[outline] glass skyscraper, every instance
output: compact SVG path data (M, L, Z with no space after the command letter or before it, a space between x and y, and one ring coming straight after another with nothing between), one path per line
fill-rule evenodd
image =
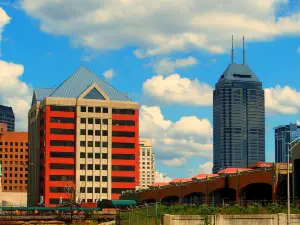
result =
M258 78L245 63L243 58L243 64L235 64L233 58L232 52L232 62L218 80L213 93L213 142L214 146L213 153L213 174L221 170L227 168L246 168L259 161L265 161L265 120L264 91L262 88L262 84Z
M286 163L287 161L287 150L288 148L287 143L293 141L300 136L300 126L296 124L294 124L290 123L292 124L280 126L275 128L275 162L280 163ZM290 154L290 161L292 158L292 154Z
M7 131L15 131L15 118L12 107L4 106L5 105L0 105L0 123L4 123L7 124Z

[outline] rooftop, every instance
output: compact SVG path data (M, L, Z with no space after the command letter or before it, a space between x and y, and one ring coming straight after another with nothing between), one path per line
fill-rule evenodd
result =
M225 169L224 169L218 172L218 174L228 174L237 173L238 171L240 172L249 171L252 169L246 168L227 168Z

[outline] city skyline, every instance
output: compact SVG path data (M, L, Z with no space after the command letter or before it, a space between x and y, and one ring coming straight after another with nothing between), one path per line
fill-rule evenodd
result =
M298 11L296 3L278 3L274 1L263 6L253 3L256 13L248 15L256 20L248 20L222 29L213 22L212 18L205 17L210 27L200 35L198 30L191 29L189 24L180 23L171 15L172 20L169 30L161 26L159 32L151 27L145 27L145 32L137 31L143 35L123 33L118 27L114 31L119 40L112 38L110 31L103 32L102 36L112 40L105 42L99 33L93 33L90 29L102 30L102 24L93 24L87 17L86 24L78 24L85 28L80 33L70 21L80 18L71 18L65 7L56 3L51 3L52 10L45 10L50 5L31 5L32 1L21 1L25 4L14 4L20 1L8 1L1 6L1 39L0 79L4 81L11 77L11 82L1 89L1 104L13 106L16 117L17 130L25 130L27 123L27 112L30 106L33 89L56 86L82 64L94 71L123 92L127 92L133 100L139 102L141 109L140 122L144 125L139 136L153 138L153 150L156 156L156 168L170 177L190 177L212 167L212 94L213 86L230 61L228 56L232 33L235 37L236 57L241 59L241 37L245 35L247 46L247 62L260 78L266 91L266 161L275 161L274 132L272 128L299 120L299 85L296 81L300 70L300 48L298 24L288 15L282 13L281 7L287 8L293 16ZM214 11L213 7L205 6L207 11L219 18L224 18L224 14L235 13L235 8L241 14L234 14L237 18L250 12L241 9L239 4L233 3L220 9L223 13ZM294 31L284 29L280 18L286 18ZM132 22L132 18L122 18L116 17L118 22L124 20L125 28ZM82 12L93 11L89 3L85 9L78 3L74 8L82 8ZM202 26L195 14L188 16ZM110 27L110 19L102 19L102 23ZM213 37L216 33L223 32L218 41ZM155 35L148 39L147 31L153 31ZM139 15L134 14L136 21L144 21ZM263 24L270 29L259 28L259 24ZM110 15L109 7L104 9ZM129 7L134 7L128 3L124 8ZM177 36L173 33L174 26L176 31ZM266 18L272 18L272 22Z

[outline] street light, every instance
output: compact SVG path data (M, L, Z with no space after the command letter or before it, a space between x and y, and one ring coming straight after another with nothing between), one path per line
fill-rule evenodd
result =
M300 137L297 138L293 140L294 141L288 143L287 158L287 198L288 210L287 221L287 225L290 225L290 173L289 175L290 167L290 159L289 154L292 149L299 144L299 142L295 144L291 149L290 146L290 145L299 139L300 139Z

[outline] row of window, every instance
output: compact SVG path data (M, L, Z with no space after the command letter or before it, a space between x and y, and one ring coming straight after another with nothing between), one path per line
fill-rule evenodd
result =
M93 170L93 164L86 164L88 165L84 164L80 164L80 169L83 170ZM102 164L102 170L106 170L108 169L108 165ZM95 164L95 170L100 170L100 166L99 164Z
M9 145L12 146L24 146L24 142L9 142ZM0 141L0 146L4 145L7 146L8 146L8 142L4 142ZM28 146L28 144L26 141L25 145Z
M92 147L96 146L94 147L99 147L101 146L101 142L99 141L94 141L96 142L91 141L85 142L87 141L80 141L80 146L83 147ZM102 142L102 147L108 147L108 142Z
M75 157L75 153L73 152L50 152L50 157L57 158L73 158ZM118 159L129 160L133 160L135 159L135 155L133 154L112 154L112 159ZM101 153L94 153L90 153L80 152L80 158L93 158L93 155L95 154L95 158L98 159L100 159L101 157ZM106 153L102 153L102 158L102 159L106 159L108 158L108 154ZM0 158L2 158L2 156L0 153ZM41 155L44 156L44 154Z
M93 158L94 154L96 159L100 159L101 157L101 153L97 153L93 154L95 153L90 153L80 152L80 158ZM106 153L102 153L102 159L106 159L108 158L108 154Z
M12 184L12 183L17 184L20 183L18 184L27 184L27 180L24 180L24 183L23 182L23 180L18 180L14 179L16 180L3 180L2 182L6 184L7 183ZM15 182L12 182L13 181Z
M112 170L115 171L135 171L135 166L129 165L112 165ZM100 166L99 164L95 164L93 167L93 164L80 164L80 169L83 170L93 170L95 165L95 170L100 170ZM108 165L104 165L103 163L102 168L102 170L106 170L108 169Z
M8 151L8 148L5 148L4 152L14 152L19 152L19 149L17 148L10 148L10 150ZM24 149L20 149L20 153L23 153L24 151ZM2 150L4 149L0 148L0 152L4 151ZM25 149L25 152L28 152L28 149Z
M9 155L5 154L4 155L0 154L0 159L3 157L5 159L11 158L9 159L15 158L16 159L17 158L24 159L22 158L27 159L28 157L28 155L25 155L25 157L22 155L21 154L19 158L19 155L15 154L14 155L10 154Z
M93 176L86 176L88 177L84 176L80 176L80 181L86 181L91 182L95 181L96 182L100 182L100 176L95 176L95 180L93 180ZM107 176L102 176L102 182L107 182L108 180Z
M94 131L94 130L88 130L87 134L85 129L81 129L80 131L80 135L84 135L88 134L89 135L93 135L95 134L95 136L101 136L101 131L99 130L95 130L95 133ZM108 131L106 130L102 130L102 136L108 136Z
M11 187L13 186L5 186L4 185L3 190L7 191L8 189L10 191L15 190L13 191L20 190L26 190L26 186L22 187L24 186L19 186L19 190L17 186Z

